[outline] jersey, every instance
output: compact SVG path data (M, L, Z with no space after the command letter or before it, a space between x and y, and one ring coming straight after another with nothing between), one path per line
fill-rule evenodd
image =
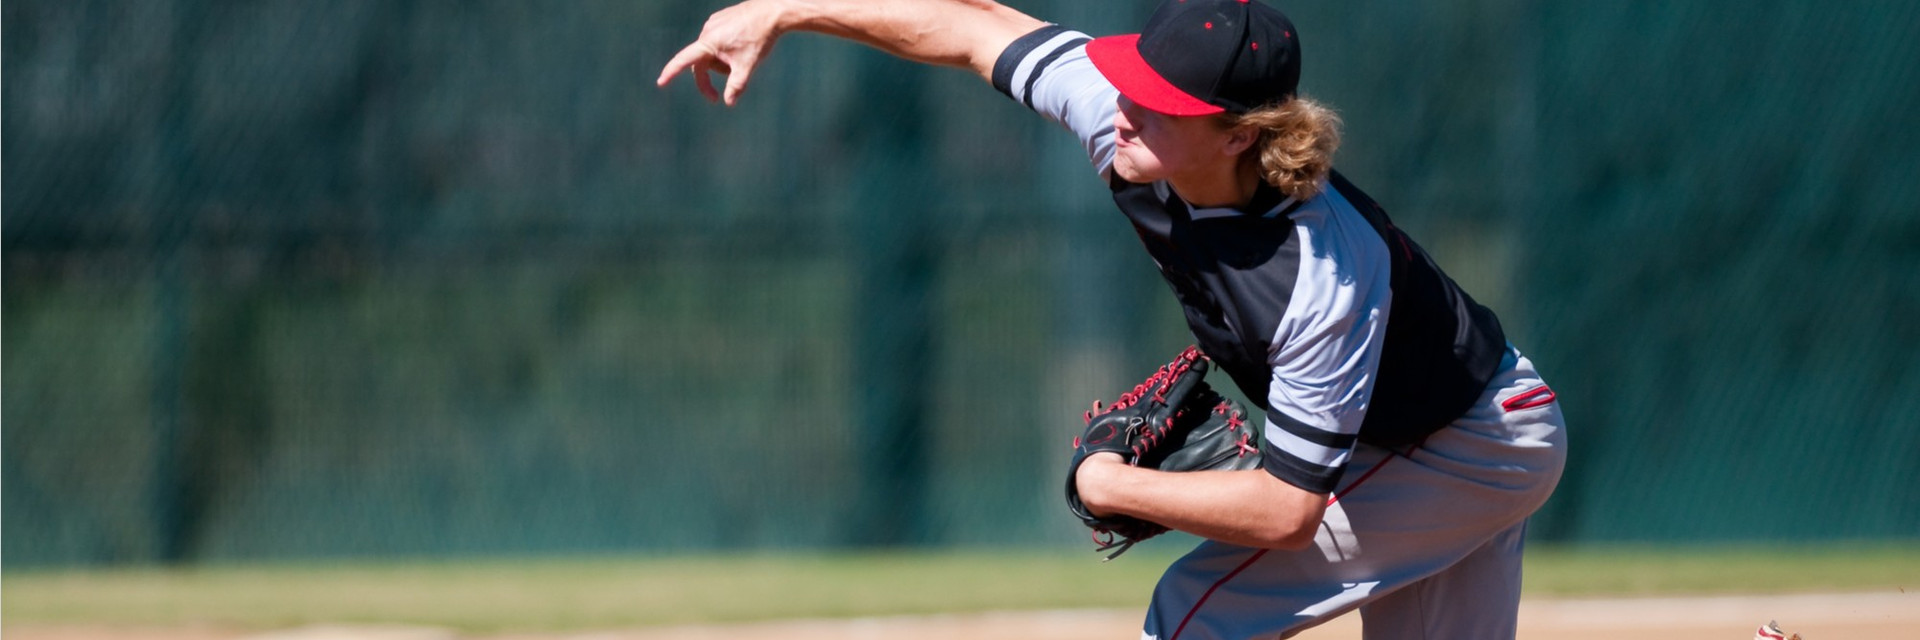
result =
M1075 133L1179 302L1198 345L1265 414L1262 466L1275 477L1308 491L1327 494L1336 487L1358 442L1387 447L1413 445L1468 412L1498 371L1509 347L1496 315L1462 291L1414 241L1393 225L1383 208L1335 171L1316 197L1296 202L1263 183L1249 204L1240 208L1195 208L1163 182L1133 184L1112 173L1117 93L1083 53L1087 35L1051 25L1022 37L1004 51L994 68L993 85L1006 95Z

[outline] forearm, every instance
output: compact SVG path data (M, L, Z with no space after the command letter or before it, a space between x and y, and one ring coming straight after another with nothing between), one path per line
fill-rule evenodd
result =
M1266 548L1301 549L1309 545L1325 511L1326 497L1299 489L1259 469L1239 471L1206 471L1171 473L1121 464L1117 455L1103 454L1086 460L1075 479L1082 501L1097 515L1126 514L1210 539L1239 545Z
M831 35L863 43L895 56L922 63L970 69L983 77L989 77L998 54L1013 40L1046 24L1018 11L987 0L915 0L910 2L863 0L770 0L779 6L777 29L781 31L809 31Z
M969 69L989 82L998 55L1017 38L1045 25L1040 21L988 0L919 0L892 2L877 0L751 0L715 12L707 21L698 39L683 48L665 64L655 84L664 88L681 72L691 72L699 91L710 100L734 106L754 70L783 32L814 31L865 43L893 55L915 61ZM724 92L714 86L710 77L713 72L727 76Z

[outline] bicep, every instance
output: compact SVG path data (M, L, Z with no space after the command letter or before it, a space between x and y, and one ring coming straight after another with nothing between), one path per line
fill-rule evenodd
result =
M961 27L968 31L967 39L972 45L969 55L969 69L985 81L992 82L994 69L1001 54L1014 42L1021 37L1046 26L1046 23L1009 7L993 3L983 3L986 5L977 20L970 21Z

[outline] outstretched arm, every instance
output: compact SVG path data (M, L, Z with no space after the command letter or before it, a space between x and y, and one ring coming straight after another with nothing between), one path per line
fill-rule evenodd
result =
M1019 37L1045 25L1041 21L989 0L917 0L910 2L882 2L870 0L750 0L712 14L698 38L673 57L663 69L656 85L663 87L679 74L690 70L701 93L710 100L735 105L755 69L781 35L790 31L811 31L857 41L902 58L923 63L969 69L990 82L993 66L1002 49ZM709 71L727 76L723 93L715 89Z

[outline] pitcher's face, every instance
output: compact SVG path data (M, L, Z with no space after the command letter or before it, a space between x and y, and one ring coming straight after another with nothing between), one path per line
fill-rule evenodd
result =
M1244 150L1245 144L1237 145L1233 130L1225 127L1214 116L1174 116L1149 110L1121 95L1114 120L1115 144L1114 172L1127 182L1146 183L1162 180L1177 182L1208 172L1233 170L1240 150Z

